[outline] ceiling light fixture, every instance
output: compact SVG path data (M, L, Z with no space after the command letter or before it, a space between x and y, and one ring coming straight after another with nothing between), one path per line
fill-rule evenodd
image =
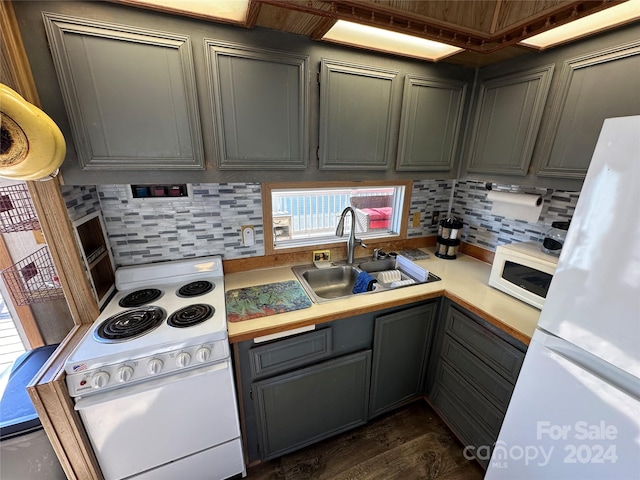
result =
M346 21L338 20L320 40L389 53L434 61L438 61L464 50L463 49L445 44L417 37Z
M201 17L211 17L236 23L245 23L249 6L249 0L180 0L179 2L174 0L119 0L123 3L127 3L133 5L146 6L152 8L157 8L166 11L180 12Z
M554 46L611 28L616 27L635 20L640 19L640 0L628 0L626 2L606 9L571 22L549 30L521 41L520 44L542 50Z

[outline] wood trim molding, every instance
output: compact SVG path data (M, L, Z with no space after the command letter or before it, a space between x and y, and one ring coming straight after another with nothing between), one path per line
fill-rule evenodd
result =
M0 5L0 56L2 59L2 68L0 80L18 92L26 99L32 103L39 104L39 99L26 54L22 42L12 3L9 1L1 0Z
M99 480L103 478L78 414L74 409L64 382L64 362L77 341L97 317L99 312L95 298L89 286L72 230L65 204L60 191L60 182L58 176L52 180L43 182L27 182L30 193L68 304L76 326L29 385L27 389L44 429L69 480ZM6 79L25 99L39 106L35 84L25 52L12 3L2 0L0 4L0 17L1 21L0 42L3 59L2 81ZM8 73L4 69L4 64L8 65Z

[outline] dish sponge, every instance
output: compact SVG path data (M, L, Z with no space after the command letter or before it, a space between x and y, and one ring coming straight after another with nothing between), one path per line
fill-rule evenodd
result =
M363 271L359 273L353 288L352 291L354 294L361 293L374 290L374 285L378 282L375 278L368 273Z

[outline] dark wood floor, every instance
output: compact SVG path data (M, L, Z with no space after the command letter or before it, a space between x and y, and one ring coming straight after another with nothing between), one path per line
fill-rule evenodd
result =
M483 469L474 461L466 461L463 456L463 447L425 401L419 400L390 414L382 416L359 428L274 460L249 468L247 478L251 480L391 480L396 479L411 480L428 479L451 480L481 480L484 475Z

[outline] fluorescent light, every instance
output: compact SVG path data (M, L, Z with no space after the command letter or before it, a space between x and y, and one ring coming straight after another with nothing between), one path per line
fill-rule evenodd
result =
M463 49L445 44L413 36L350 22L338 20L334 25L321 39L324 40L347 45L396 54L436 61L440 60L459 52Z
M535 47L541 49L550 47L610 28L618 26L635 20L640 19L640 0L629 0L626 2L549 30L521 41L520 44Z
M245 22L248 9L249 0L182 0L178 1L174 0L133 0L127 3L136 3L165 8L172 11L184 12L237 22Z

